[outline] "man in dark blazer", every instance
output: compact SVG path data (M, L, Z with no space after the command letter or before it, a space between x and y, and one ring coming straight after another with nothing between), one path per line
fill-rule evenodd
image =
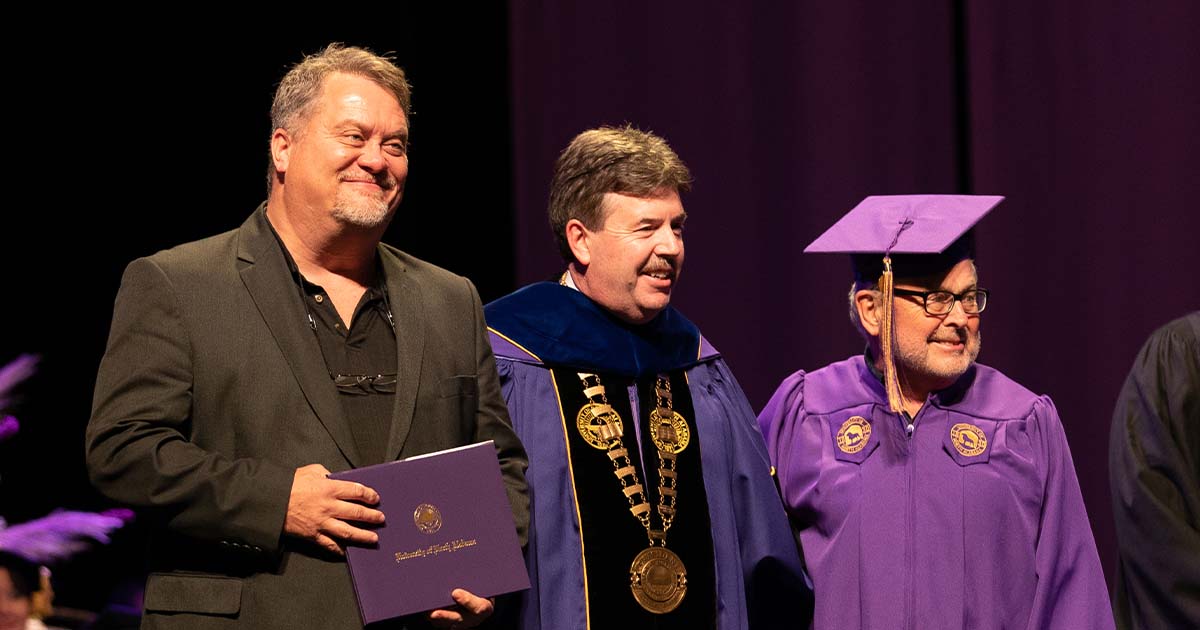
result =
M522 545L528 521L524 452L510 426L486 332L479 298L471 282L379 243L401 197L407 171L409 88L402 71L388 60L361 49L333 45L295 66L280 83L273 105L269 199L236 230L133 261L122 278L106 353L100 366L86 448L91 481L108 497L139 508L157 527L150 554L154 567L146 586L143 628L361 628L343 546L374 543L378 536L363 525L384 522L373 488L326 478L327 473L490 439L494 440ZM454 609L435 611L405 624L471 628L492 614L493 602L456 588Z

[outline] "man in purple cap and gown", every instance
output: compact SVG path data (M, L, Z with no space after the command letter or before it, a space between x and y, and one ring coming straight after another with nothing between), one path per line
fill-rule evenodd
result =
M814 628L836 630L958 628L984 629L1111 629L1113 625L1104 578L1061 421L1050 398L1035 394L993 369L974 362L980 349L980 315L989 301L976 276L971 229L1002 197L924 195L869 197L805 250L855 254L855 281L849 295L851 318L868 343L865 353L811 372L798 371L784 381L758 418L816 595Z
M581 630L588 628L722 629L808 627L812 602L751 407L718 351L668 302L684 261L682 192L689 188L690 173L666 142L654 135L627 127L594 129L578 135L557 161L550 198L550 220L568 268L558 281L530 285L485 307L504 397L517 432L528 451L532 510L527 558L533 588L526 594L521 612L522 629Z

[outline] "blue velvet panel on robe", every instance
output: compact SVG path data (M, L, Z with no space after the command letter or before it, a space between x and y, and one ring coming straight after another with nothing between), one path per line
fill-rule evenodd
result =
M614 373L632 377L640 377L694 365L698 359L700 336L697 327L676 310L669 306L652 321L642 326L625 325L578 291L555 283L545 282L528 286L485 306L485 317L490 328L513 340L548 365Z

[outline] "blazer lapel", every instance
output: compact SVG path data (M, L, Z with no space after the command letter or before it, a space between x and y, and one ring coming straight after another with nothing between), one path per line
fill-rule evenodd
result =
M423 304L421 287L398 258L385 247L380 247L379 252L384 263L389 299L396 321L395 326L397 349L397 381L391 429L386 456L388 460L398 458L412 425L421 372L422 356L425 338Z
M357 466L360 461L350 428L344 417L316 338L308 324L298 288L289 271L278 242L266 223L265 211L261 207L242 227L239 234L239 259L249 264L240 265L241 278L289 365L307 401L351 467Z

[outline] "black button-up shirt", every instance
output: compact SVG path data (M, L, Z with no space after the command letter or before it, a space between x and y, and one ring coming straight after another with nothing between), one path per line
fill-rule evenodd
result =
M364 465L380 463L392 457L386 450L392 422L397 365L397 343L382 264L377 261L376 282L362 296L347 327L324 289L304 278L286 247L272 227L304 303L305 310L311 319L305 323L313 332L325 362L325 369L330 375L330 387L337 389L343 413L349 423L359 455ZM345 384L359 381L361 386L336 386L335 379Z

